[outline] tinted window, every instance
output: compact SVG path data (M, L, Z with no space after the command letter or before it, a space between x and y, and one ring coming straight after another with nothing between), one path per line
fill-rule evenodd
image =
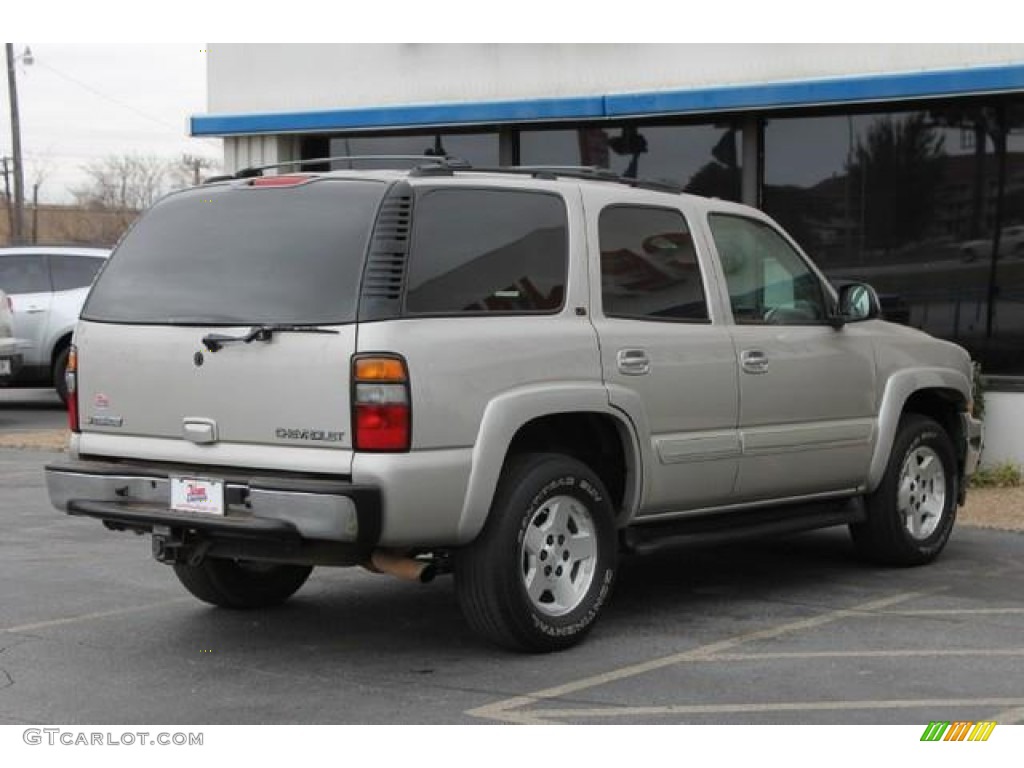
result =
M677 211L653 208L614 206L602 211L599 222L602 282L602 297L604 313L608 316L665 320L707 321L709 317L698 261L692 238L683 216Z
M717 123L713 125L661 125L629 124L612 128L593 126L571 129L522 130L519 134L521 163L525 165L578 165L603 167L629 177L664 179L683 185L688 192L739 201L741 193L741 172L740 131L732 125Z
M1024 99L948 100L915 110L907 109L768 119L764 133L764 207L834 281L868 281L878 291L885 319L906 323L965 346L987 374L1024 376L1024 235Z
M427 191L415 203L412 253L409 269L406 308L410 313L512 312L553 311L561 307L564 298L567 263L567 223L565 206L559 196L540 193L500 190L456 189Z
M824 321L827 315L822 283L787 241L770 226L760 221L727 215L711 215L710 225L728 287L735 322L739 324L776 324L787 325L818 324Z
M49 255L53 288L56 292L90 286L96 274L104 262L102 258L70 255Z
M0 256L0 289L9 294L17 294L51 292L50 278L47 269L44 255L39 254L17 255Z
M328 155L335 157L404 155L409 156L435 156L447 154L464 160L475 166L495 166L499 164L499 145L497 132L484 133L468 133L450 134L428 133L400 136L343 136L330 138ZM331 163L331 170L354 168L385 168L408 169L414 164L407 160L363 160L336 160Z
M157 204L127 235L96 282L82 316L90 320L165 324L338 323L354 320L364 253L385 184L369 182L325 180L292 187L268 188L221 186L201 188L174 195Z

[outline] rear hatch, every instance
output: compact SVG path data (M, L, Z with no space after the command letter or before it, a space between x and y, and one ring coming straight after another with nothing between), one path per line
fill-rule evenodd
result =
M356 347L356 319L360 280L368 242L386 185L379 181L315 178L289 184L240 182L191 190L166 198L145 215L123 240L92 289L76 334L82 455L108 455L210 465L278 468L299 471L348 473L351 461L349 364Z

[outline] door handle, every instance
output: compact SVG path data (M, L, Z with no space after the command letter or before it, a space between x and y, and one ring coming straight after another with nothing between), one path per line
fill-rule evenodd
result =
M740 356L740 360L742 368L746 373L755 374L762 374L767 372L769 363L767 355L763 351L754 349L752 350L744 350Z
M617 352L617 362L618 370L624 375L633 376L644 375L650 372L650 361L645 350L641 349L624 349Z

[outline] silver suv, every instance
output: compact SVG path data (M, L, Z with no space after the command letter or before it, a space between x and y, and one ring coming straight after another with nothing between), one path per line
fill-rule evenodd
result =
M121 243L92 290L76 333L70 373L71 459L46 468L50 497L59 510L100 519L110 529L152 533L153 551L200 600L230 608L258 608L282 602L300 588L314 565L361 566L423 581L453 569L459 602L471 627L498 644L535 651L559 650L582 639L612 593L620 552L848 524L861 552L884 564L915 565L935 559L946 543L980 448L981 426L971 415L971 361L962 348L880 320L877 296L865 284L846 284L837 293L788 235L759 210L589 170L521 168L477 169L441 160L406 171L341 171L266 175L258 170L168 196L147 213Z
M91 284L109 254L107 249L72 246L20 246L0 249L0 286L10 297L14 312L13 333L19 340L22 368L15 378L16 383L44 383L53 385L61 399L66 401L65 372L73 332Z

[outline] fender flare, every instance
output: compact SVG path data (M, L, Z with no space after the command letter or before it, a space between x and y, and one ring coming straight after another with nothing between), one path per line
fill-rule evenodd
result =
M873 492L880 484L888 463L899 422L908 399L917 392L925 390L945 390L958 392L967 403L971 397L971 381L964 373L946 368L915 368L894 373L886 383L880 404L877 431L877 438L868 473L867 492Z
M467 488L457 530L457 540L466 544L477 536L485 524L511 442L520 429L529 422L547 416L574 413L592 413L609 416L615 419L624 447L628 479L622 515L627 520L639 504L642 484L642 462L636 427L626 415L609 404L608 391L602 383L569 382L528 386L506 392L491 400L486 406L472 451L472 461Z

